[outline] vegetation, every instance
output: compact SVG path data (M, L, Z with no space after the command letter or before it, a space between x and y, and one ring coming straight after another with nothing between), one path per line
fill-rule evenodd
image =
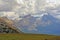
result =
M0 40L60 40L60 36L56 36L48 35L36 34L0 34Z

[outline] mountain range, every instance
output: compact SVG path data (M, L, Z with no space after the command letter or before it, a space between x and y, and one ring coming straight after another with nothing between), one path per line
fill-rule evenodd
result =
M21 20L17 21L15 21L14 25L19 29L25 33L29 33L38 34L47 34L56 35L60 35L60 20L55 18L56 17L51 16L53 15L47 14L49 15L44 15L40 18L36 17L34 17L30 15L23 16Z

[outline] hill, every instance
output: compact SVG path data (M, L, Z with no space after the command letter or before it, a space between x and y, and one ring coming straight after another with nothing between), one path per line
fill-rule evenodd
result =
M20 33L20 31L14 26L13 25L13 21L9 20L8 18L2 17L0 19L0 33Z

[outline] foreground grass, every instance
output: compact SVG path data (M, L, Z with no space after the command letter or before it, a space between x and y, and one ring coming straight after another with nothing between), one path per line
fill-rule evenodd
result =
M60 36L55 36L47 35L35 34L0 34L0 40L60 40Z

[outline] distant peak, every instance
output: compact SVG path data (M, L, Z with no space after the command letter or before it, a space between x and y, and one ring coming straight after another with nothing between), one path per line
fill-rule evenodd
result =
M48 15L48 13L44 13L44 15Z
M40 15L41 17L49 15L47 14L49 13L45 13Z

